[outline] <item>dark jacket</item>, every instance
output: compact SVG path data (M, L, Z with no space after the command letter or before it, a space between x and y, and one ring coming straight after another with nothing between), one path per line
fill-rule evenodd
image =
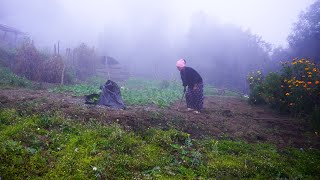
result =
M202 78L197 71L196 72L193 68L189 67L185 67L184 70L180 71L181 78L183 83L183 86L187 86L193 88L195 84L199 84L203 82Z

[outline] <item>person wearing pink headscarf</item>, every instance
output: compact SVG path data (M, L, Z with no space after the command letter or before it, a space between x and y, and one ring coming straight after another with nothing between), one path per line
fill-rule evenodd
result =
M180 72L181 77L184 88L184 93L186 93L187 111L193 111L198 114L202 111L203 107L203 82L202 78L197 71L190 67L186 67L186 61L183 59L181 59L176 62L176 66L177 68Z

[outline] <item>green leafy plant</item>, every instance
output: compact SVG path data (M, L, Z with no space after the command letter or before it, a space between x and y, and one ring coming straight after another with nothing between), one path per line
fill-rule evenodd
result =
M32 87L32 85L31 81L26 79L26 78L18 76L13 73L7 68L1 67L0 65L0 86L1 88L12 87Z
M207 179L211 178L224 179L272 179L276 178L289 179L317 179L320 175L319 171L320 165L320 151L315 149L307 149L303 150L292 148L278 150L275 146L268 144L250 144L241 141L217 140L208 138L204 140L192 139L189 134L172 129L162 130L152 128L142 132L125 131L119 124L102 124L94 121L84 123L75 119L66 119L57 112L51 115L45 114L22 115L13 109L3 109L0 113L0 177L6 179L55 179L59 178L70 179L122 179L144 179Z
M67 92L70 93L75 96L82 96L91 94L95 93L99 94L101 90L98 87L90 85L84 84L76 84L78 85L60 86L56 87L49 90L50 92L63 93Z
M173 103L181 98L182 94L183 88L180 83L173 81L154 81L134 78L130 78L124 83L119 83L122 97L127 105L150 105L154 104L161 108L170 106ZM60 86L52 89L49 91L59 93L68 92L75 96L82 96L92 94L99 94L100 92L99 87L103 84L105 80L98 77L92 77L92 78L81 84L65 86ZM209 86L205 86L204 91L204 95L220 95L215 88ZM237 96L239 95L230 91L226 90L224 95L229 96Z

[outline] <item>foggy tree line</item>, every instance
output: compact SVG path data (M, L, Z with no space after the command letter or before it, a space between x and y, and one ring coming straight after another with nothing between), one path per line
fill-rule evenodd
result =
M145 22L141 22L133 17L128 24L121 28L109 25L105 27L105 31L100 34L97 47L94 51L88 47L93 44L84 44L73 47L81 49L88 54L83 56L93 57L79 63L83 65L76 68L80 79L93 75L94 67L90 67L90 72L81 72L81 66L86 66L82 64L90 63L90 59L96 61L96 56L110 56L114 57L121 63L129 67L131 74L136 76L160 79L168 79L179 78L179 74L176 69L175 62L180 58L185 58L187 61L187 65L193 67L200 72L204 79L206 84L211 84L221 88L229 88L241 91L246 91L246 76L248 72L256 70L276 70L280 61L285 60L289 60L294 57L305 57L314 59L319 62L320 35L320 1L318 0L301 14L288 39L289 48L280 47L274 48L260 37L235 25L229 24L224 24L215 19L211 18L202 12L195 13L190 20L190 27L187 29L180 29L176 27L177 33L170 36L170 28L166 22L169 17L162 16L161 13L153 18L146 18ZM137 30L136 25L142 26Z
M121 41L120 34L110 34L116 31L108 29L102 36L100 45L108 52L130 67L133 74L146 77L169 79L173 77L178 78L179 74L175 67L175 62L180 58L185 58L187 62L187 66L191 66L198 70L203 77L206 83L222 88L227 88L236 89L241 91L245 90L246 78L248 71L260 68L263 64L269 60L270 45L262 40L259 36L253 34L249 31L245 31L235 25L219 23L216 19L210 19L204 12L199 12L192 16L190 29L185 30L187 33L180 36L172 41L165 36L166 31L164 30L161 22L157 22L155 27L149 27L148 33L133 34L135 38L133 42Z
M212 84L218 87L223 88L236 89L241 91L245 90L246 78L247 73L251 70L261 68L262 65L269 60L268 53L270 50L270 45L262 40L261 37L255 35L248 31L244 31L238 27L230 24L220 24L209 19L203 14L199 14L193 18L192 25L188 34L187 42L187 46L184 52L191 60L197 62L199 70L207 80L207 83Z
M311 60L315 60L316 62L320 62L320 0L316 0L311 6L307 8L307 10L301 13L298 20L294 25L291 33L288 37L289 48L282 48L280 47L275 49L273 54L272 59L277 59L282 60L296 58L307 58Z

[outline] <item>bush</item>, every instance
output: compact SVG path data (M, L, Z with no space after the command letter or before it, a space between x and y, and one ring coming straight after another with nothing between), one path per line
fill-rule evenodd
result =
M49 60L45 61L44 66L44 68L42 74L42 81L50 83L60 83L61 81L62 72L64 67L64 63L62 57L59 55L55 55L57 56L50 57ZM64 71L65 75L66 78L66 71Z
M286 111L286 106L284 103L285 94L284 93L282 87L281 89L281 84L282 80L281 75L278 74L273 72L270 72L265 78L262 86L264 87L264 91L263 96L264 100L274 108L279 110L280 111Z
M0 65L7 67L9 67L12 62L12 58L13 60L15 55L15 52L16 54L15 49L3 47L0 44Z
M32 83L30 81L23 77L18 76L13 73L8 69L0 66L0 86L1 88L8 87L31 87L32 85Z
M312 114L311 115L311 120L313 124L313 125L318 132L320 131L320 106L316 105L313 110Z
M97 61L97 57L94 48L89 48L86 44L82 43L81 45L76 48L75 47L74 53L75 69L76 77L81 80L85 80L89 77L94 76L95 74L96 66L95 68Z
M289 112L294 115L310 115L320 104L320 86L319 82L320 78L320 70L318 65L305 59L294 59L291 63L287 62L283 63L282 70L278 73L270 73L265 78L258 70L258 74L251 73L248 78L250 85L250 89L251 91L249 101L254 104L266 102L272 106L282 112Z
M263 86L263 76L261 72L262 71L258 71L255 73L256 72L251 72L248 76L247 80L249 81L250 94L249 99L249 103L252 104L264 104L265 102L264 98L263 97L263 91L264 93Z
M282 68L281 75L283 79L282 84L282 88L284 92L285 96L284 100L288 107L288 108L293 114L302 113L310 114L316 105L320 105L320 86L319 82L320 78L320 69L316 64L304 59L299 60L295 59L290 63L284 63Z
M61 81L62 72L64 67L64 62L62 57L58 55L51 56L51 55L42 52L41 54L30 40L26 40L19 49L18 47L13 63L11 65L12 69L15 73L28 79L34 81L41 82L56 83L60 83ZM72 75L66 69L64 72L64 82L68 83L72 82Z
M42 71L43 65L43 61L42 57L35 47L33 43L29 40L28 40L23 43L21 47L17 49L17 53L15 59L14 64L12 68L15 73L19 75L23 76L30 80L36 81L40 81L41 79L42 74L43 70Z

